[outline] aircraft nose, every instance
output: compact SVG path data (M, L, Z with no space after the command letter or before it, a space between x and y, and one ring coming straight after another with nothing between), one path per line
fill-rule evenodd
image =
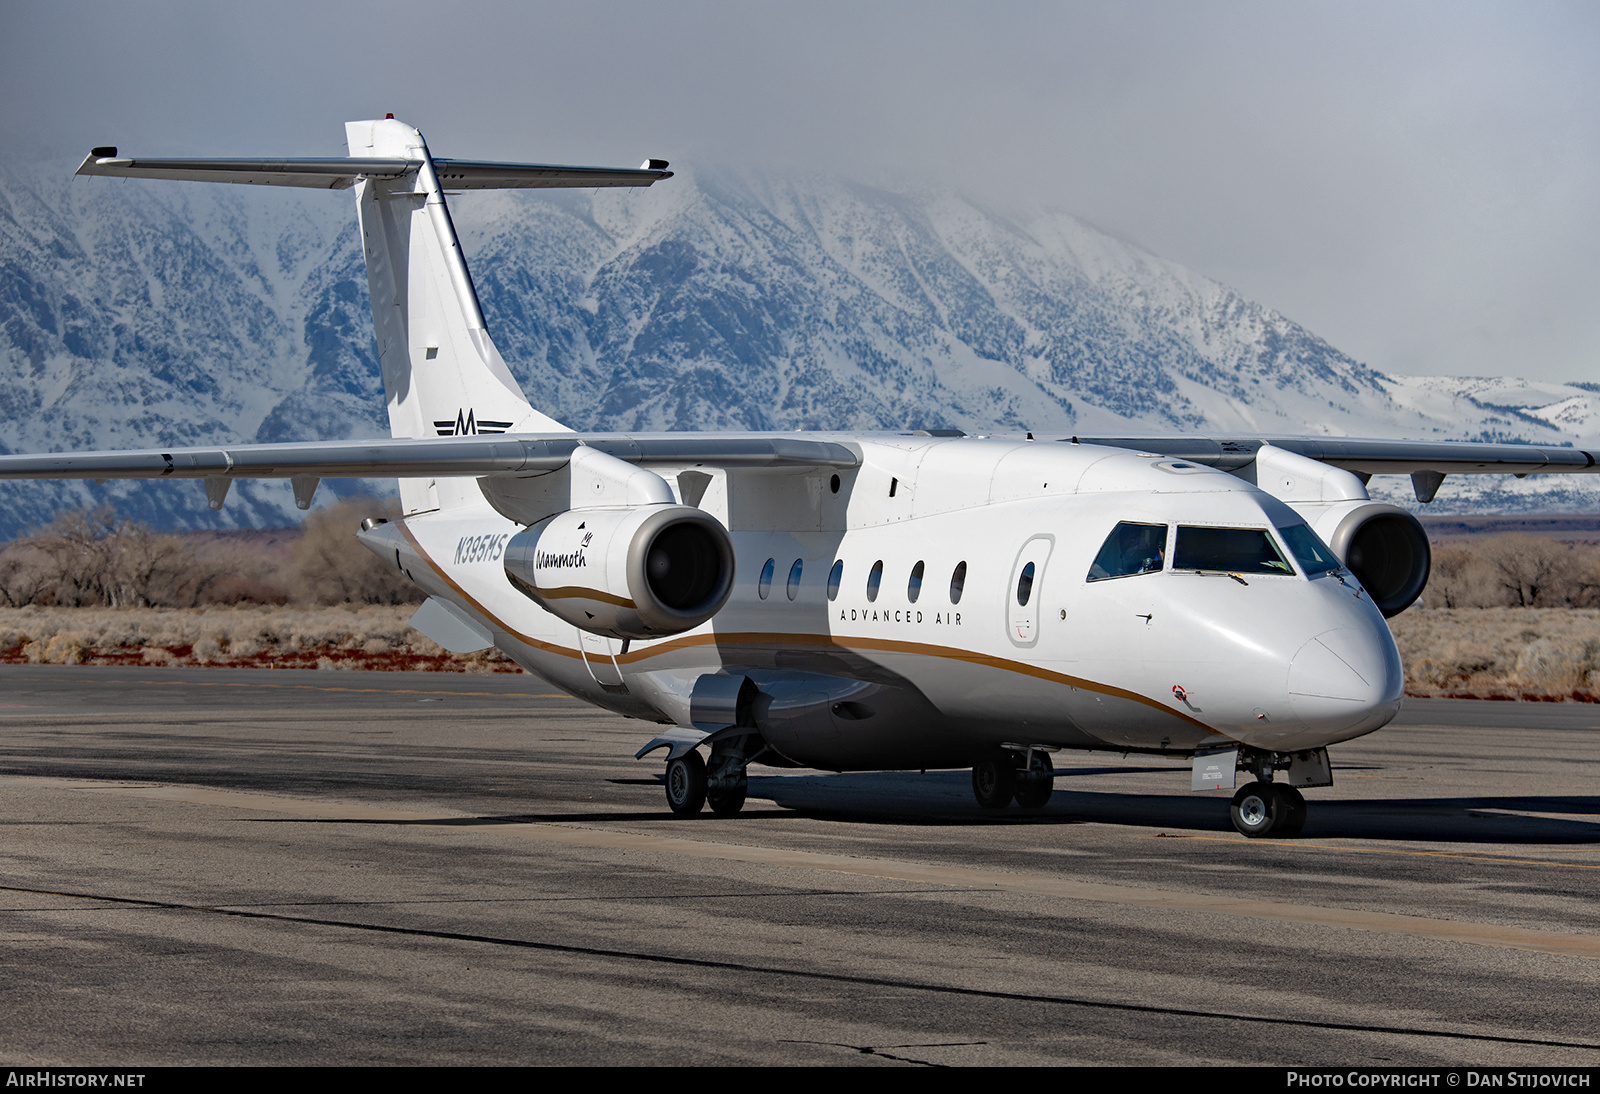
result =
M1288 690L1295 717L1309 729L1325 733L1361 733L1382 725L1395 716L1403 693L1403 669L1393 642L1354 628L1341 628L1322 632L1308 641L1293 655L1288 676Z

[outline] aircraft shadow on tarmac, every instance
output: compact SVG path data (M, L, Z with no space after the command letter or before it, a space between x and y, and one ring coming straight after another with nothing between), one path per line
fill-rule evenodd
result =
M1229 793L1192 795L1179 785L1171 795L1070 790L1070 775L1163 771L1167 769L1109 768L1073 769L1065 779L1058 773L1055 795L1043 810L982 811L973 800L966 772L849 774L751 778L749 795L815 818L868 823L923 824L1073 824L1091 822L1151 828L1235 833L1228 815ZM1600 843L1600 796L1530 795L1406 798L1323 798L1333 790L1308 792L1309 818L1301 838L1345 838L1476 843Z
M1187 770L1131 767L1076 768L1058 774L1056 792L1045 809L984 811L973 800L967 771L752 775L749 780L749 800L743 812L732 818L717 818L708 812L685 822L687 836L695 824L732 825L749 820L805 819L846 823L934 827L1106 824L1176 831L1217 832L1234 836L1226 793L1191 795L1176 786L1171 794L1071 790L1064 786L1073 775L1165 772L1179 779ZM1600 843L1600 796L1528 795L1407 798L1322 798L1314 789L1308 796L1311 815L1300 839L1335 838L1475 844ZM535 823L654 822L675 816L664 809L657 811L530 812L441 819L358 821L354 823L475 827ZM651 777L609 780L657 795L659 782ZM295 820L268 823L352 823L348 821Z

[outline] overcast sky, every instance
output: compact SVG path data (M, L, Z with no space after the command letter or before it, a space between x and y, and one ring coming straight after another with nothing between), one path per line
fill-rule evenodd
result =
M0 1L0 133L15 156L82 154L96 143L153 155L343 155L342 121L390 112L420 127L440 156L633 165L649 154L679 163L822 169L873 182L936 181L1003 210L1038 206L1072 212L1273 306L1372 366L1396 372L1527 376L1600 382L1600 3L1509 3L928 3L461 3L455 2L89 3Z

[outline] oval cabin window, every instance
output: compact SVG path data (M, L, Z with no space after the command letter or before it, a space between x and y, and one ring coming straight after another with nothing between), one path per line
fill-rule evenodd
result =
M1036 568L1034 562L1029 562L1024 567L1019 578L1016 594L1018 606L1026 606L1030 601Z

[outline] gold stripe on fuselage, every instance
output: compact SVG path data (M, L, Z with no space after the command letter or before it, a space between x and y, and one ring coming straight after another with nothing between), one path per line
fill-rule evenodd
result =
M588 599L629 609L636 609L637 605L633 600L586 587L576 586L566 586L547 589L535 587L539 597L543 599Z
M908 654L953 660L1031 677L1137 703L1166 714L1216 736L1226 736L1222 732L1149 696L1111 685L1047 669L1040 666L953 647L885 639L824 634L768 632L715 632L665 640L642 649L614 655L617 665L638 664L658 655L701 646L716 646L724 650L745 647L793 648L799 646ZM451 589L468 604L506 634L535 649L574 659L582 659L581 652L525 635L509 626L459 585L433 559L402 520L398 529L423 561Z

